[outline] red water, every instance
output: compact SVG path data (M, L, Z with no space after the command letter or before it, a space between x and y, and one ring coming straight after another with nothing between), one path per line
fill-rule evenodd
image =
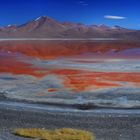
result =
M53 71L53 74L55 74L63 78L65 87L68 87L73 90L78 91L88 90L92 89L94 90L99 89L112 87L127 86L134 86L139 87L140 85L140 73L134 73L128 72L130 73L116 72L93 72L89 71L75 70L66 70L63 69L59 70ZM120 83L120 82L124 82L125 83ZM128 83L129 81L129 85Z
M44 60L51 59L62 57L64 58L67 57L78 56L89 53L96 53L100 51L102 54L111 50L115 50L115 52L120 52L127 49L132 49L132 45L135 48L139 48L139 45L135 43L90 43L92 42L86 43L73 43L75 42L69 43L60 42L36 43L31 43L27 42L23 44L23 42L12 43L5 43L5 42L0 44L0 73L8 73L22 75L26 75L35 76L33 77L41 78L50 74L56 75L58 77L63 80L64 87L78 92L83 91L94 90L99 89L115 87L122 87L126 86L133 87L139 87L140 85L140 72L100 72L96 71L96 72L85 70L81 70L62 68L57 68L53 69L42 68L37 66L33 66L30 62L24 61L24 54L25 56L26 61L27 60L26 56L30 56L33 59L39 58ZM48 90L50 92L54 92L58 90L58 89L53 88ZM18 55L22 54L22 60L17 57L16 53L18 53ZM132 56L127 56L127 54L123 55L128 57L136 56L133 53ZM7 56L3 56L3 53L7 53ZM86 63L83 59L82 63Z
M39 58L44 59L52 59L60 57L70 57L77 56L81 57L81 55L85 55L85 56L89 55L101 57L120 57L127 58L131 57L135 58L139 57L140 59L139 53L137 56L135 52L131 54L118 53L129 49L130 50L135 48L139 48L140 50L140 45L139 43L131 42L126 42L128 43L122 42L98 42L82 42L56 41L46 41L48 42L43 41L39 42L35 41L32 42L26 41L27 42L19 41L12 42L1 42L0 45L0 51L6 52L9 51L14 53L18 53L17 52L25 55Z

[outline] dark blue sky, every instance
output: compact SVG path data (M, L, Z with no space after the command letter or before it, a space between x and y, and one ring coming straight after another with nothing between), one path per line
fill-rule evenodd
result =
M140 0L0 0L0 26L5 26L9 24L21 24L33 19L37 18L37 17L46 15L54 18L60 21L64 21L81 22L87 24L106 24L111 26L115 25L119 25L124 27L136 29L140 29Z

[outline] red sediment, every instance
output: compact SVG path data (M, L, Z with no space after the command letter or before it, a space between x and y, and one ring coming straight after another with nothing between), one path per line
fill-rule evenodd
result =
M114 87L125 86L125 84L129 82L132 86L136 86L139 87L140 85L140 73L126 72L128 73L122 72L96 72L80 70L70 69L62 69L56 70L50 69L52 70L43 69L35 67L34 67L30 64L23 62L19 61L14 57L10 57L10 56L5 58L5 57L0 59L0 72L3 73L8 73L24 75L29 75L34 76L40 78L48 75L49 74L54 74L64 80L64 84L66 88L77 91L82 91L92 89L96 89L109 88ZM48 92L55 92L58 90L56 89L49 89Z
M48 92L57 92L59 90L55 88L50 88L49 87Z
M0 72L3 73L22 74L29 75L37 77L41 77L45 76L49 74L54 74L58 76L64 80L64 83L65 87L76 91L82 91L92 89L96 89L109 88L113 87L126 86L129 82L131 86L135 86L139 87L140 85L140 73L132 72L96 72L80 70L69 69L51 70L44 69L42 68L34 67L30 64L26 62L20 61L15 57L10 56L5 58L5 57L0 59ZM100 52L104 53L109 51L111 50L115 50L115 52L118 52L126 49L137 48L139 47L139 44L131 43L103 43L93 42L95 43L90 42L86 43L86 42L82 43L74 42L51 42L41 43L37 42L35 43L31 43L27 42L23 44L23 43L16 42L14 43L1 43L0 46L0 52L5 52L20 53L26 56L30 56L34 58L47 59L52 59L60 57L69 57L79 55L86 53L93 53ZM58 89L51 89L47 90L50 92L54 92Z
M46 75L47 73L48 72L44 72L46 71L40 68L33 68L32 65L24 62L19 61L15 58L11 57L7 57L5 58L1 58L0 61L0 73L5 73L20 74L31 75L37 77L42 77ZM44 71L42 72L39 71Z
M28 56L35 57L42 59L52 59L60 57L69 57L74 56L91 53L95 53L99 52L103 54L110 51L118 52L129 49L136 48L140 48L139 45L140 47L139 43L129 43L121 42L111 43L105 42L101 43L97 42L70 42L56 41L44 42L46 41L39 42L33 41L35 42L29 42L27 41L23 43L24 42L20 42L16 41L17 42L1 42L0 47L0 51L9 51L15 53L21 53ZM108 58L110 56L109 54ZM129 57L128 55L127 57Z
M64 70L59 70L51 72L55 74L63 77L65 87L67 87L76 91L82 91L92 89L99 89L112 87L127 86L128 81L131 85L132 86L138 86L140 83L140 73L132 73L114 72L93 72L89 71L73 70L66 70L62 69ZM124 82L123 84L119 82Z

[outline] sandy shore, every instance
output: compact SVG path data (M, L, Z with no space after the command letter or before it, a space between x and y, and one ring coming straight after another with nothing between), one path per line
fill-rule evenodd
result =
M8 99L2 99L1 97L0 104L0 140L26 140L28 139L18 137L11 134L9 133L15 128L23 127L30 128L30 127L45 128L53 129L56 128L69 127L73 128L84 129L94 132L96 136L97 140L139 140L140 136L140 110L138 109L131 109L123 110L115 109L117 110L111 109L102 109L84 110L80 110L68 108L62 108L45 105L22 102L9 101Z

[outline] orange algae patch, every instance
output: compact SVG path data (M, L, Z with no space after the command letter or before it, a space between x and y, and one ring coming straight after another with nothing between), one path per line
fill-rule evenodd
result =
M59 90L55 88L50 88L49 87L48 92L57 92Z
M41 73L40 71L43 69L38 68L34 68L33 69L32 64L27 63L19 61L15 58L13 57L6 57L8 58L4 58L0 59L0 73L5 73L20 74L31 75L37 77L42 77L46 75L48 73L46 72L45 71Z
M0 72L3 73L22 74L34 76L40 78L48 75L49 74L54 74L64 81L63 83L65 87L78 92L83 91L87 91L91 89L95 90L98 89L115 87L126 86L127 86L129 82L130 87L131 86L139 87L140 85L140 73L132 72L107 72L97 72L82 70L68 69L64 69L52 70L54 69L49 70L41 68L33 67L32 64L31 64L24 62L19 61L16 57L9 56L7 57L2 57L0 60ZM49 91L47 92L56 92L59 90L55 88L51 88L47 90Z
M127 86L128 82L132 84L129 85L134 86L138 86L140 83L140 73L130 73L112 72L95 72L89 71L75 70L71 70L65 69L67 70L62 69L64 70L58 70L51 72L62 77L60 78L63 78L65 87L66 87L78 92L92 89L96 89L109 88L114 87Z
M103 88L108 87L114 87L119 86L121 85L110 81L105 81L104 78L103 80L101 75L102 73L93 72L78 70L71 70L65 69L67 70L62 69L64 70L57 70L52 72L55 73L57 75L61 76L62 79L63 77L65 87L66 87L78 92L79 91L83 91L89 88L94 86L94 89L99 89L105 87ZM97 79L100 78L100 80Z
M58 77L64 81L63 83L65 87L78 92L82 91L86 91L99 89L117 87L124 86L128 86L128 82L129 84L129 86L139 87L140 85L140 73L138 72L95 72L86 70L66 69L58 69L56 70L52 69L48 69L36 67L33 67L32 64L27 63L19 60L14 56L9 56L3 57L0 58L0 73L6 73L17 74L22 75L22 74L34 76L38 78L40 78L48 75L51 74L57 75ZM56 92L59 90L55 88L51 88L47 90L49 91L47 92Z

